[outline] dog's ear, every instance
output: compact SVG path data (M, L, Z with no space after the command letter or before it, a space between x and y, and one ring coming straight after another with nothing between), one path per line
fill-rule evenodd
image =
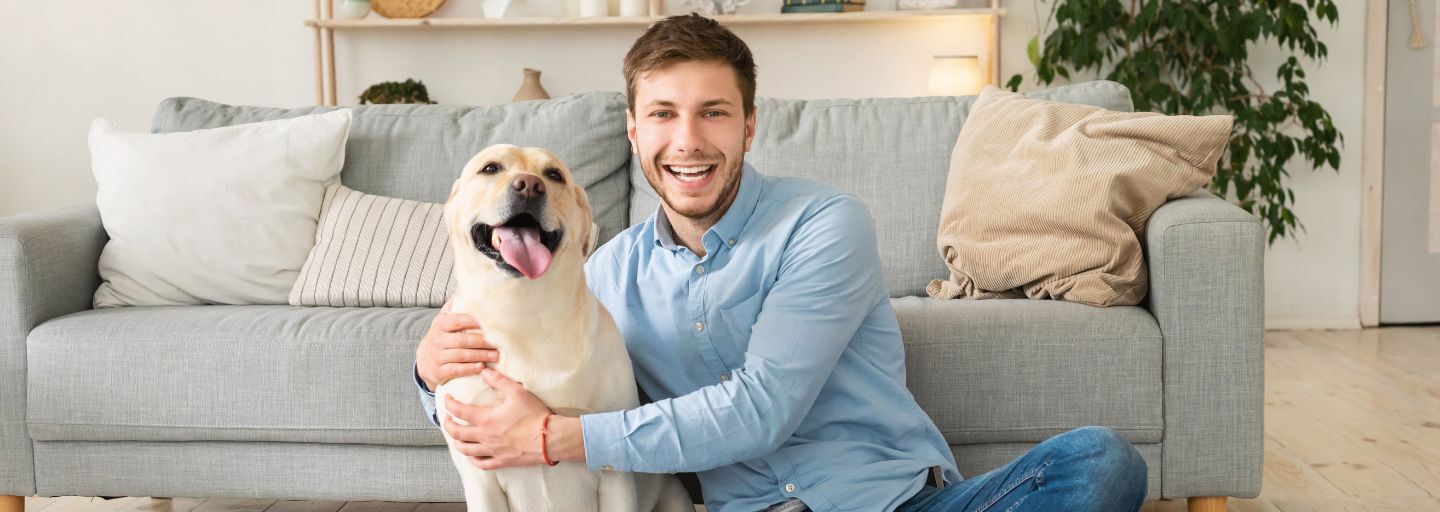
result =
M584 252L583 251L584 256L588 258L594 251L596 247L598 239L598 225L592 222L589 230L586 234L586 238L585 242L586 248Z
M447 202L455 196L460 186L462 179L458 178L452 183L452 188L447 198Z

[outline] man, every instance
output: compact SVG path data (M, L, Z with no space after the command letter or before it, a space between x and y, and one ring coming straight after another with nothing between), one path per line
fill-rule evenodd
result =
M601 247L585 265L590 288L611 313L627 343L641 390L658 401L630 410L550 419L547 449L551 460L582 461L593 470L698 473L708 508L717 511L946 510L1139 510L1146 490L1146 466L1136 450L1108 428L1087 427L1053 437L1000 469L963 481L945 439L906 389L902 341L883 278L873 221L859 199L814 182L764 176L742 161L755 133L755 64L744 42L711 19L694 15L665 18L640 37L625 58L628 136L650 184L663 199L658 212ZM477 466L485 469L542 463L539 428L548 408L518 384L482 365L501 357L479 335L462 333L477 326L466 316L441 313L417 350L416 378L427 413L436 424L432 389L453 377L481 373L506 399L493 407L447 404L469 427L445 417L444 427Z

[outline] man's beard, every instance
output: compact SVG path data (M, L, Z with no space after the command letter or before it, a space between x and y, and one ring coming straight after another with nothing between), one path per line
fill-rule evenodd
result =
M733 166L729 166L729 176L715 202L703 211L694 209L688 210L679 209L670 199L668 188L661 186L667 172L657 161L649 162L653 169L645 169L644 173L651 186L661 197L662 202L668 206L670 210L692 220L705 220L724 208L728 208L738 194L738 190L741 179L743 163L743 153ZM718 165L714 173L720 174L719 165L728 164L727 160Z

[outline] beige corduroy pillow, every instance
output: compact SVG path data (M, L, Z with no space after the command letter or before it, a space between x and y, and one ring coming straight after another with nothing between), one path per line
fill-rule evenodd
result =
M1036 100L988 86L974 103L953 150L936 245L951 272L949 280L933 280L926 288L932 298L1007 298L1058 299L1098 306L1136 305L1145 297L1148 279L1139 239L1151 214L1166 201L1193 192L1210 180L1231 133L1232 116L1168 116L1156 113L1121 113L1090 106Z

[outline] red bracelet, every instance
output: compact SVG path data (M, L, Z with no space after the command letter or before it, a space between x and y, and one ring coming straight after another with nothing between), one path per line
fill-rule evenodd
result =
M549 466L554 466L558 465L558 461L551 461L548 455L547 440L548 424L549 420L553 413L547 413L542 420L540 431L542 460Z

